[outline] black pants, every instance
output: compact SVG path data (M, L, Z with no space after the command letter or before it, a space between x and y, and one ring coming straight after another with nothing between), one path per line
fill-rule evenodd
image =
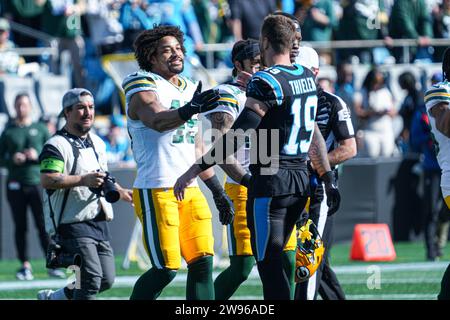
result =
M28 261L27 242L27 211L29 205L33 216L35 225L38 231L41 247L45 256L49 241L49 237L45 230L45 225L42 205L41 190L38 185L20 185L20 186L8 183L7 192L7 197L11 210L12 217L15 225L15 241L18 257L18 258L22 263Z
M307 196L291 195L266 198L255 198L249 197L247 204L247 222L251 235L251 241L253 253L256 259L259 273L263 286L264 299L269 300L290 300L290 288L288 277L285 273L283 267L283 250L300 215L303 210L307 200Z
M323 185L319 184L315 189L313 197L311 197L309 212L309 217L317 227L322 238L325 249L323 260L316 272L309 280L296 285L295 300L312 300L317 298L317 293L319 293L323 300L345 300L345 295L334 272L331 267L329 261L329 252L332 246L333 238L333 228L334 216L327 217L328 208L324 191Z

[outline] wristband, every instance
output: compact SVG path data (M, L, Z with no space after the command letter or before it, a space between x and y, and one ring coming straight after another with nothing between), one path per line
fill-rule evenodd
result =
M240 182L241 185L246 187L248 188L250 181L252 176L250 174L246 173L242 178Z
M218 179L216 175L215 175L210 178L206 180L203 181L208 188L210 189L214 196L215 193L216 194L223 192L223 188Z
M214 163L211 163L205 162L205 160L203 156L202 158L200 158L198 163L197 163L202 172L206 170L215 165L215 161Z
M321 180L326 183L334 183L335 178L334 175L333 171L329 170L331 171L328 171L320 177Z
M177 109L179 116L182 120L187 121L195 114L195 112L194 108L191 108L190 105L186 105Z

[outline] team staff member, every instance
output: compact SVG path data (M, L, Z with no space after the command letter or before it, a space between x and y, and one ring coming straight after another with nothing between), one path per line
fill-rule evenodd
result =
M32 105L28 93L20 93L15 97L14 106L17 115L4 130L0 139L0 165L7 167L8 173L6 193L15 227L15 243L18 257L22 265L15 275L18 280L33 280L32 267L28 259L27 236L27 210L30 206L38 233L41 247L45 255L49 240L45 227L44 217L42 207L42 193L40 187L40 180L38 156L44 144L50 136L45 125L31 120ZM61 278L65 277L64 273L57 269L48 269L49 275Z
M95 193L93 189L102 187L107 170L107 163L106 148L102 139L90 131L93 125L95 113L93 95L87 90L80 87L67 91L63 97L61 114L66 120L65 126L46 142L39 158L41 170L41 182L46 191L44 198L44 210L47 233L60 239L56 242L61 245L65 254L77 254L81 256L81 262L79 282L73 288L65 287L54 292L50 290L41 290L38 294L38 299L43 300L90 300L95 299L98 293L111 288L115 277L115 264L113 252L110 243L110 232L108 224L113 218L113 212L111 204ZM121 188L116 182L116 187L122 200L132 203L132 194L131 190Z
M450 99L450 48L447 48L444 54L442 66L444 81L434 85L425 93L425 102L432 133L436 144L437 156L439 165L442 171L441 178L441 188L443 197L448 208L450 208L450 107L449 103ZM441 290L438 296L438 300L450 300L450 264L444 274L441 284Z
M291 296L289 283L283 269L283 249L307 201L309 180L306 159L309 155L320 175L325 180L331 215L339 206L339 194L334 184L334 178L328 162L325 144L318 128L314 122L317 105L317 93L313 75L311 71L298 65L292 65L290 61L290 52L296 33L296 28L289 18L279 15L270 15L264 19L260 41L261 59L268 68L254 74L247 88L247 100L244 109L229 131L218 140L210 151L177 180L175 190L177 197L182 198L186 187L198 173L224 159L214 157L218 152L217 148L225 148L224 156L235 150L239 150L240 144L235 142L236 134L235 129L256 129L256 137L259 142L264 134L278 133L277 150L270 150L273 162L269 164L263 164L260 158L250 165L251 178L241 173L232 178L242 184L248 185L249 198L247 202L247 221L251 234L252 250L257 261L258 270L263 284L264 298L289 300ZM300 115L307 115L304 121L300 121ZM257 148L252 142L251 148Z
M296 291L296 299L303 300L311 300L316 299L318 291L323 300L330 300L345 299L345 295L334 272L330 266L328 257L332 242L332 229L334 216L328 217L328 209L326 195L324 192L324 184L319 178L317 186L314 190L310 200L309 213L309 218L315 223L324 243L325 253L322 262L317 271L308 281L297 284ZM337 166L347 160L355 156L357 151L350 111L343 100L337 96L321 89L318 89L318 96L319 100L316 121L327 146L328 154L328 158L337 180ZM313 49L309 47L300 47L296 62L312 71L316 77L319 72L319 58L317 52ZM318 175L315 171L312 174L316 180Z
M159 26L142 32L135 41L135 55L141 70L128 76L123 82L127 105L127 123L132 143L133 156L137 163L137 173L134 185L133 198L136 213L143 225L145 246L150 257L153 267L141 276L136 283L130 299L156 299L164 288L172 281L181 265L182 256L188 264L186 295L187 300L198 299L214 299L212 274L213 264L213 239L211 215L207 202L196 183L191 184L185 201L179 201L174 197L172 189L177 177L195 162L196 156L202 155L202 141L197 136L197 121L196 114L207 111L215 107L219 96L217 91L211 89L200 94L201 86L181 75L184 67L184 55L183 34L177 26ZM221 222L226 225L232 221L234 213L231 201L211 169L199 175L212 192Z

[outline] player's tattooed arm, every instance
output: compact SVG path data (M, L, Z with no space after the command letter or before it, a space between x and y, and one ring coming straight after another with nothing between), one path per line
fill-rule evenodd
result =
M334 166L354 157L356 155L357 151L356 142L355 138L351 138L339 141L339 146L328 154L328 158L330 163L330 166Z
M316 122L315 124L314 131L310 147L308 153L314 168L320 176L331 170L330 165L328 158L326 146L325 142Z
M206 116L210 120L212 129L214 129L211 139L211 142L214 143L216 139L226 133L231 127L235 119L229 114L224 112L215 112ZM235 181L240 181L246 172L238 162L234 155L230 155L225 159L223 164L218 164L223 169L225 173Z
M450 109L448 103L439 103L431 108L430 111L431 115L435 118L436 128L443 134L449 138L450 138Z
M210 120L212 129L218 130L221 134L222 135L230 129L234 121L234 118L229 114L225 112L215 112L207 115L208 120ZM213 144L216 137L214 134L212 137L212 142Z
M65 175L64 175L60 173L44 173L46 174L41 174L41 183L44 188L49 189L58 189L62 187L59 187L63 184Z

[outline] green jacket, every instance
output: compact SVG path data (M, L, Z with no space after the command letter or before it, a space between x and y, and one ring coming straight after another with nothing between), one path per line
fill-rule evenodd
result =
M74 38L82 33L81 24L81 17L78 15L66 16L62 13L55 14L53 6L50 1L47 1L44 7L41 23L42 23L42 31L56 37L63 38L73 39ZM74 1L75 4L78 1Z
M381 38L381 31L382 25L377 26L375 25L377 21L369 21L368 17L363 15L357 8L357 5L366 6L365 1L345 0L340 2L343 8L343 15L340 21L338 31L336 34L336 40L375 40ZM385 12L383 1L374 1L373 2L378 2L379 12Z
M44 4L40 5L36 4L36 0L1 0L2 7L4 8L6 12L12 12L16 16L24 17L28 18L35 17L43 13Z
M431 15L428 11L424 0L396 0L392 8L389 27L389 33L392 38L402 39L415 39L421 36L433 37L431 19Z
M308 41L330 41L332 36L332 32L335 27L336 23L336 18L335 20L333 5L331 0L320 0L315 3L314 7L318 9L329 18L329 25L323 25L316 22L311 18L310 13L308 15L305 19L302 26L302 36L303 40Z
M12 180L27 185L35 185L40 184L40 171L39 160L33 161L34 162L29 161L19 166L13 163L12 157L17 152L22 152L28 148L34 148L39 156L44 144L50 137L47 127L42 123L37 122L25 127L20 127L13 123L10 123L4 130L0 138L0 166L4 166L9 170L8 181Z

